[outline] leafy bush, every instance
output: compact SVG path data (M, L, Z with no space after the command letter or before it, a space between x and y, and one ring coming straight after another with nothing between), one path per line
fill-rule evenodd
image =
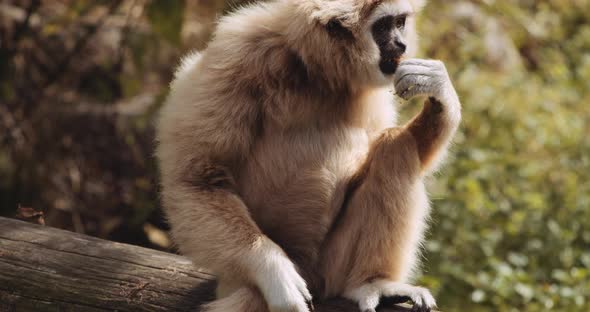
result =
M590 158L590 83L590 2L524 1L501 0L489 5L461 2L453 4L434 2L427 7L421 26L426 56L446 61L464 105L463 124L455 146L455 157L437 178L433 190L434 221L427 245L425 269L422 281L434 288L444 311L588 311L590 304Z

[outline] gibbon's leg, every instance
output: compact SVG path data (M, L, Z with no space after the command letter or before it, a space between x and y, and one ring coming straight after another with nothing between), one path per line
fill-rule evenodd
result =
M416 141L407 128L390 128L375 141L365 163L351 183L347 199L341 213L329 235L322 251L322 268L324 273L327 297L339 294L357 302L362 311L372 311L378 304L381 296L406 296L414 300L415 309L426 311L434 307L434 300L426 289L405 284L417 262L417 254L422 237L429 208L428 202L421 178L421 163ZM389 281L387 289L378 287L386 284L374 282L383 280Z
M363 310L372 311L377 305L381 296L403 296L411 298L415 302L414 309L420 311L428 311L435 306L434 299L426 289L404 283L417 263L416 255L422 238L429 209L428 201L422 180L423 173L432 168L433 164L440 161L460 120L460 103L442 63L438 61L409 60L401 63L395 75L395 84L398 95L406 99L419 95L425 95L429 97L420 113L403 128L389 129L375 141L363 166L352 180L343 209L324 245L322 264L326 280L326 295L332 295L341 291L349 298L357 301ZM348 272L344 280L338 276L339 272ZM345 289L338 289L343 282Z
M245 285L255 285L263 296L270 311L307 312L311 296L304 279L300 276L293 263L278 245L263 234L251 218L245 205L239 196L232 190L230 174L220 167L200 164L195 160L197 164L182 166L178 168L191 168L189 178L177 178L183 176L172 169L163 171L163 201L171 228L171 232L182 253L189 257L198 266L205 266L213 270L222 281L226 276L230 279L237 279ZM178 166L182 161L172 162L169 158L161 163L167 167L173 163ZM223 302L213 302L211 307L225 306Z

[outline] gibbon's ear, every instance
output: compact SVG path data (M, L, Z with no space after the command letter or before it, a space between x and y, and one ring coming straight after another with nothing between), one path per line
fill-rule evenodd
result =
M353 33L347 28L336 18L331 18L325 26L326 30L330 36L336 39L341 40L346 40L353 39L354 37Z

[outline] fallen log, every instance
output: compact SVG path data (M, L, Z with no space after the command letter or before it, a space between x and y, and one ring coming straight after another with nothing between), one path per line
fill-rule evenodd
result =
M53 228L36 225L0 217L0 311L168 311L199 311L198 307L214 299L215 277L205 270L197 269L184 257L159 251L104 240ZM358 311L354 303L341 299L336 299L315 306L317 312ZM384 312L410 311L409 307L400 305L379 309Z

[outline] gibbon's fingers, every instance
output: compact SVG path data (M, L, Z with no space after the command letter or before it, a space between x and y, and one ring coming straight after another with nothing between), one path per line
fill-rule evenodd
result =
M251 266L256 269L252 272L256 283L268 304L269 308L271 312L309 312L308 303L313 299L307 287L305 280L300 276L291 260L285 255L281 248L266 237L265 242L264 251L257 257L249 260Z
M404 59L401 63L400 61L400 65L411 65L425 67L429 67L427 68L438 66L436 65L442 61L437 60L427 59L423 59L413 58L411 59Z
M394 76L395 87L398 95L405 99L409 99L415 96L423 95L432 96L440 100L445 100L443 98L447 89L453 89L446 69L443 63L439 61L413 59L413 60L401 62Z
M395 75L394 76L394 84L398 84L400 80L410 75L421 75L431 77L433 77L435 73L433 72L427 67L420 66L416 65L407 65L402 68L397 70Z
M431 81L431 77L423 75L417 74L412 74L407 76L399 82L395 87L397 91L397 95L405 100L408 100L414 97L422 95L428 95L429 88L428 87Z

